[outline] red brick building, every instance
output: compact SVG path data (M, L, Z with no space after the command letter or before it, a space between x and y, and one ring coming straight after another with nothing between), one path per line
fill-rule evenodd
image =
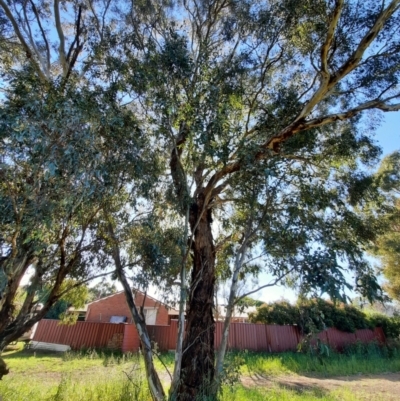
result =
M129 308L127 304L124 292L122 291L117 293L87 304L87 309L85 321L92 322L98 322L109 323L112 317L119 317L123 322L132 323L133 321ZM147 295L145 296L141 291L133 291L135 304L138 308L144 305L144 312L147 324L152 325L168 325L169 322L168 309L165 304Z

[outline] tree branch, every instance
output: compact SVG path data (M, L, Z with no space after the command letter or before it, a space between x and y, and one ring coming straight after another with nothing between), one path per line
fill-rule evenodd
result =
M60 63L62 67L64 77L66 76L68 71L68 67L65 52L65 39L61 23L59 5L60 0L54 0L54 12L57 34L58 32L59 42L59 55Z
M251 291L246 293L239 297L235 299L235 305L241 300L246 297L255 293L265 288L271 287L274 286L281 280L286 276L292 272L295 268L294 267L288 271L277 278L273 281L269 283L259 287L254 290Z
M108 272L99 274L91 277L84 280L82 280L70 287L69 287L65 290L57 295L58 298L60 298L73 289L78 287L92 280L109 275L115 273L115 271L116 270Z
M338 69L334 75L330 76L328 72L329 79L323 79L319 88L305 105L294 121L294 124L304 119L311 113L314 108L338 82L355 69L359 64L366 50L375 39L381 30L384 24L394 13L400 3L400 0L392 0L390 4L378 17L374 24L364 36L353 53L343 65ZM324 45L321 51L321 57L328 53L329 49L324 49ZM328 35L325 43L329 44L332 40L329 40L329 28L328 31ZM325 68L322 60L321 69ZM324 70L320 71L324 76ZM340 13L337 17L339 18Z
M4 0L0 0L0 5L3 9L7 17L11 23L13 27L14 31L26 53L27 57L37 71L39 76L42 81L46 82L47 78L41 69L40 66L33 57L32 50L27 43L21 32L15 19L7 5Z
M377 19L374 24L371 28L362 39L359 44L357 48L352 55L339 69L336 73L333 80L334 84L335 84L342 78L347 75L357 67L363 56L366 50L375 39L379 33L382 29L386 21L391 17L398 7L400 0L392 0L388 7L383 11Z
M189 191L187 185L187 181L184 169L182 165L180 157L181 157L184 145L189 134L189 129L184 121L180 127L177 139L173 138L174 142L174 146L171 153L170 162L170 169L175 189L175 192L181 207L181 211L185 212L186 208L185 205L188 199L189 195Z
M331 21L328 28L326 38L324 43L321 49L321 70L324 80L329 80L330 74L328 68L328 54L333 41L334 35L344 4L344 0L336 0L335 8L332 14Z
M42 34L43 39L45 43L46 49L46 53L47 67L48 75L50 72L51 61L50 57L51 57L49 44L43 28L41 22L39 14L33 0L30 0L31 6L36 18L39 27Z

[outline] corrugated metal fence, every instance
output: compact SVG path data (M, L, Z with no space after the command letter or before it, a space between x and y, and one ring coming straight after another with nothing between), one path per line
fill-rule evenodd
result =
M349 333L340 331L334 328L330 328L318 334L318 338L323 342L327 344L332 348L340 351L347 345L352 344L358 342L366 343L376 341L383 343L386 341L382 328L378 327L373 330L366 329L358 330L354 333Z
M43 320L40 321L33 340L43 342L70 345L72 349L89 348L109 348L120 349L124 352L137 351L140 345L138 334L134 324L120 324L84 322L78 322L72 326L60 325L58 320ZM232 323L230 329L228 340L228 348L232 349L271 352L282 352L296 349L302 338L297 326L286 326L240 323ZM381 328L373 330L358 330L354 333L341 332L333 327L318 334L318 338L335 349L340 350L346 345L357 341L366 342L376 341L385 342L385 337ZM173 320L170 326L148 326L148 332L153 342L157 344L157 348L162 351L175 349L178 328L177 321ZM223 326L223 322L217 322L215 333L215 348L219 347L221 341Z
M124 336L125 325L121 324L82 322L77 322L73 325L61 325L59 320L47 320L40 320L33 339L34 341L59 344L70 345L72 349L89 348L108 348L121 349Z
M230 327L228 342L228 348L241 350L246 349L252 351L277 352L281 352L296 349L300 338L299 332L296 326L284 326L240 323L232 323ZM217 349L220 345L222 336L223 326L222 322L216 322L215 343Z

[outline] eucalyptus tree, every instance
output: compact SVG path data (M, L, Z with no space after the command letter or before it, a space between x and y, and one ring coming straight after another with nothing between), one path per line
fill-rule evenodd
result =
M2 225L1 303L0 348L15 339L47 313L51 306L68 291L98 275L104 275L104 269L113 263L109 250L109 238L104 236L104 221L108 222L109 210L118 205L122 210L113 210L117 216L124 215L126 189L130 188L130 201L132 207L133 198L146 193L149 182L157 171L155 167L156 158L149 156L145 126L141 130L132 108L124 106L113 79L121 74L115 67L112 72L113 78L104 81L104 56L112 53L113 41L123 29L121 22L117 27L114 9L117 1L12 1L0 0L1 17L4 24L0 44L0 50L10 49L19 57L12 62L4 56L4 85L6 96L2 109ZM29 267L33 273L23 305L16 319L12 312L17 288ZM50 289L43 308L33 316L29 312L39 300L36 296L38 288L43 284ZM126 298L133 299L130 287ZM70 288L64 288L67 282L74 283ZM124 225L115 229L119 235ZM124 275L117 272L117 276L123 281Z
M8 90L8 96L1 106L1 192L1 269L0 332L1 348L17 338L48 312L49 308L69 289L62 285L67 278L75 281L73 287L104 273L109 261L104 249L105 243L97 234L101 220L100 212L120 191L115 182L121 187L138 173L143 177L142 168L145 162L145 141L138 130L130 112L113 106L109 93L100 88L96 90L78 89L73 85L53 83L43 83L29 72L22 71L17 73ZM12 318L13 303L19 284L29 267L33 270L24 303L17 317ZM42 309L33 317L30 312L35 304L40 301L36 296L38 290L43 285L52 288ZM126 153L120 146L131 149ZM128 128L131 134L125 135Z
M129 12L120 10L132 26L130 41L106 61L110 67L124 64L126 91L153 128L157 139L170 153L171 188L169 202L184 218L188 215L190 230L189 241L192 264L180 379L173 381L172 392L180 399L193 399L207 390L214 377L214 331L213 302L216 252L212 224L222 204L233 202L227 195L235 177L252 178L244 172L265 170L271 161L294 159L301 165L310 147L323 149L326 139L325 128L329 125L340 140L347 119L355 125L339 143L344 149L351 144L361 145L361 127L363 123L374 126L377 111L395 111L400 110L398 81L399 73L399 1L296 1L257 1L204 0L176 2L175 7L167 8L165 2L151 1L134 4ZM343 182L344 176L337 175L337 183Z
M88 295L86 300L86 303L92 302L100 299L107 296L112 295L118 292L116 285L105 278L103 278L100 282L88 288Z
M152 398L161 401L165 399L165 392L154 365L154 352L151 339L147 329L143 308L135 304L131 286L128 279L132 280L136 288L141 288L146 292L150 283L161 288L166 285L171 287L171 277L176 277L180 265L181 253L178 244L182 238L182 234L179 229L173 227L162 229L150 213L142 218L138 218L131 213L129 218L124 223L120 221L117 214L107 210L104 214L105 225L103 234L107 244L108 251L113 261L115 268L115 274L123 287L128 305L141 342L141 349L145 364L146 376Z
M90 65L101 62L101 46L108 43L109 25L114 21L110 8L112 2L54 1L2 1L0 7L3 25L0 39L3 64L3 97L1 108L1 222L2 226L0 284L0 349L16 338L42 317L57 300L68 290L61 285L68 279L74 280L77 286L104 272L109 256L102 251L106 243L96 235L100 223L99 212L134 177L148 177L147 173L142 171L146 157L146 142L131 111L121 107L115 92L90 73ZM12 317L13 303L19 283L29 268L33 271L24 303L17 317ZM37 301L36 290L43 284L48 284L51 290L42 310L34 316L29 313ZM19 57L10 60L4 53L9 50Z

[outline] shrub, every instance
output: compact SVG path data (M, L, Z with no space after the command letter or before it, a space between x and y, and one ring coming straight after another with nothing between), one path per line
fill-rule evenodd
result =
M377 313L374 313L367 316L369 322L372 327L381 327L383 330L387 338L398 339L400 340L400 316L389 317L385 315Z
M380 314L376 314L368 315L353 306L340 303L335 303L321 299L312 299L310 300L304 300L295 305L293 305L285 301L265 304L258 308L256 312L249 315L251 322L256 323L287 325L298 325L303 334L313 333L318 332L330 327L334 327L341 331L350 332L354 332L358 329L371 329L381 326L387 338L400 338L400 316L390 317Z
M299 312L298 308L285 301L278 302L269 304L264 304L257 308L257 312L249 314L250 321L256 323L272 324L285 325L297 324L299 317Z

